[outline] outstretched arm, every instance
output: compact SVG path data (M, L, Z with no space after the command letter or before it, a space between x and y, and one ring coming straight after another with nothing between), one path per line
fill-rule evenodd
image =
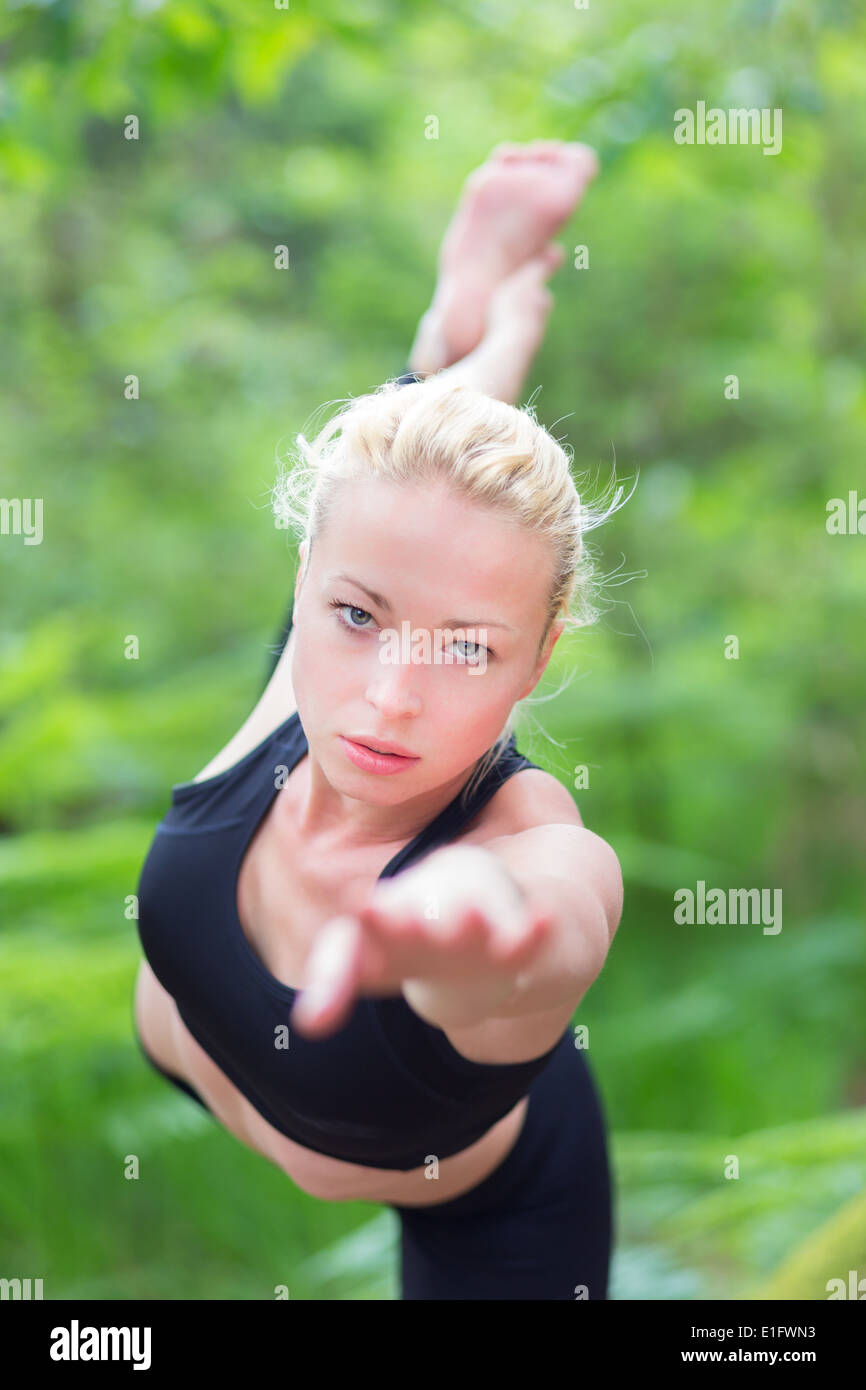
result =
M529 1020L534 1027L542 1013L568 1019L600 972L621 916L623 891L618 859L607 843L578 824L548 824L490 841L488 846L449 846L436 851L392 880L376 884L356 914L335 919L320 931L309 957L305 989L292 1012L291 1023L310 1036L323 1036L342 1026L357 995L402 994L417 1013L438 1027L468 1029L496 1020Z

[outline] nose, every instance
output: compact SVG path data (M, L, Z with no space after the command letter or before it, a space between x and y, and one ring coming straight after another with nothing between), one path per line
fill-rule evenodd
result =
M385 720L419 715L422 709L422 702L418 686L418 676L421 668L405 658L385 660L377 653L374 669L367 684L366 698L381 714Z

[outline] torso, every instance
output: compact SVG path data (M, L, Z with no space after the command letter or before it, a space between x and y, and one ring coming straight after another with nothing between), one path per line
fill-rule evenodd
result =
M429 1180L424 1167L407 1172L374 1168L329 1157L294 1142L270 1125L222 1072L184 1026L173 1000L143 959L136 984L135 1019L142 1044L163 1068L189 1082L228 1131L278 1165L304 1191L327 1200L363 1200L404 1205L429 1205L455 1197L477 1185L502 1162L518 1138L528 1106L526 1096L472 1146L439 1162L437 1180ZM329 849L326 862L317 863L285 827L302 772L303 761L287 780L261 822L245 854L238 879L237 907L244 934L259 960L276 979L293 988L302 987L304 963L316 929L345 908L346 883L371 885L404 842L379 844L339 856ZM568 1018L544 1016L520 1029L520 1046L515 1050L513 1020L480 1028L447 1031L449 1040L462 1054L477 1062L523 1061L550 1049L567 1024ZM226 747L197 775L196 782L232 767L296 709L290 677L294 637L293 631L267 688L252 715ZM530 768L516 773L492 797L458 839L461 844L481 844L510 832L507 810L521 778L547 777L545 773Z

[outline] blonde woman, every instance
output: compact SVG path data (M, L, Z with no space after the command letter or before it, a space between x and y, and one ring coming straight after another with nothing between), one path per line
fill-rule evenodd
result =
M193 780L176 784L141 873L139 930L145 954L134 999L138 1037L148 1059L234 1133L319 1199L389 1204L400 1218L403 1299L605 1299L611 1254L611 1191L603 1116L584 1053L574 1043L572 1016L603 965L622 910L622 880L614 850L584 825L569 791L517 751L512 730L516 706L537 686L561 632L594 616L586 531L605 518L579 499L564 449L514 399L542 336L553 299L544 284L563 256L549 237L571 212L596 166L585 147L540 142L500 148L469 181L440 256L440 280L404 376L347 403L311 442L298 435L297 459L273 489L276 521L298 527L300 560L290 620L267 688L239 732Z

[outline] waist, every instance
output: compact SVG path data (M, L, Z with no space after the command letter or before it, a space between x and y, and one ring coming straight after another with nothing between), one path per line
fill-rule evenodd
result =
M157 1068L196 1093L214 1117L238 1139L273 1162L306 1193L330 1201L366 1201L407 1206L425 1206L448 1201L471 1190L502 1164L520 1137L529 1100L525 1095L478 1139L458 1152L441 1159L432 1151L417 1168L398 1170L351 1162L312 1149L292 1139L270 1124L218 1065L187 1028L173 999L154 977L147 963L143 961L136 989L135 1023L141 1048Z
M380 1170L332 1159L304 1148L286 1170L296 1184L312 1194L331 1200L361 1200L408 1207L424 1207L446 1202L471 1191L502 1165L517 1143L525 1123L529 1099L525 1096L508 1114L494 1124L489 1131L467 1149L441 1160L432 1155L426 1165L407 1172Z

